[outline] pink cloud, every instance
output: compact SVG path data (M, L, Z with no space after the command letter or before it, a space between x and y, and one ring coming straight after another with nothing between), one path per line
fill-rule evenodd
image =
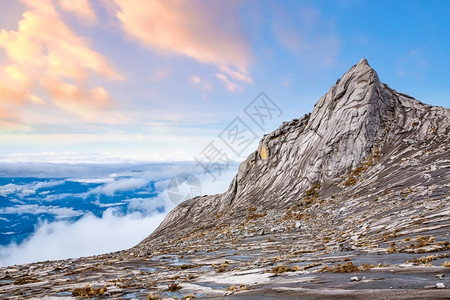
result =
M197 84L201 83L201 78L197 76L191 76L190 78L190 82L193 84Z
M249 47L239 27L237 7L238 2L234 1L162 0L149 1L145 0L115 0L118 10L116 14L122 25L125 32L149 48L165 53L184 55L200 62L223 67L234 68L245 74L249 63Z
M27 10L23 14L16 30L0 30L0 48L4 49L8 58L7 64L0 68L0 90L0 106L11 105L21 106L28 102L41 104L45 103L36 93L40 86L51 96L51 101L61 108L80 115L84 119L91 119L94 114L92 112L106 105L112 105L112 101L103 87L86 87L85 82L93 74L116 80L122 78L113 68L104 56L90 48L87 41L79 36L70 29L62 19L51 0L36 1L24 0Z
M252 84L253 82L252 78L244 73L242 73L238 71L231 70L230 68L226 67L220 67L221 71L227 74L232 78L236 80Z
M230 81L226 75L221 73L217 73L216 75L215 73L216 78L217 78L222 82L225 84L226 88L232 92L234 92L242 89L236 84Z

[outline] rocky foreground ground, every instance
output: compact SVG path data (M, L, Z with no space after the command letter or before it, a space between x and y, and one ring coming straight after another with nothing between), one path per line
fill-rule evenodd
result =
M0 297L11 299L66 297L87 297L129 299L189 298L280 299L295 298L308 299L450 299L450 109L426 105L381 83L376 73L364 59L350 69L317 103L312 113L283 125L262 139L258 148L239 166L239 171L224 194L198 197L185 201L170 212L159 228L137 246L130 250L91 257L0 268Z
M164 245L147 253L138 253L139 249L85 258L37 263L0 269L0 296L9 299L95 297L102 299L159 299L220 298L226 296L232 299L286 299L292 297L304 299L385 299L445 299L450 297L450 251L448 231L448 217L450 210L447 200L433 203L442 208L438 216L428 215L425 207L423 216L409 224L409 229L385 235L376 240L365 240L363 232L353 237L354 245L327 241L323 224L319 221L313 226L299 221L285 220L281 223L275 220L282 216L273 215L273 221L261 226L256 215L250 212L247 222L234 226L198 232L175 243ZM377 226L392 225L393 229L403 221L394 222L387 218ZM343 218L351 218L344 213ZM437 221L430 222L431 217Z

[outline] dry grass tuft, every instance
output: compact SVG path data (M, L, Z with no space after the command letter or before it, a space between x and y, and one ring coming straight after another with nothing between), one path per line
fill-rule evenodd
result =
M216 270L217 273L220 273L225 272L227 267L228 267L229 263L230 262L226 261L223 264L219 265L219 266Z
M326 272L343 273L347 273L360 271L360 269L351 262L349 261L348 260L347 264L338 264L334 266L331 267L325 266L318 271L320 272Z
M182 288L178 283L171 283L173 284L169 284L168 287L168 291L173 292L174 292Z
M82 288L75 288L72 293L73 296L78 297L88 298L93 297L97 297L103 295L107 290L107 288L106 287L98 288L94 288L88 285L86 287Z
M269 272L272 273L279 274L287 272L294 272L299 270L299 267L297 266L292 266L280 265L275 267Z

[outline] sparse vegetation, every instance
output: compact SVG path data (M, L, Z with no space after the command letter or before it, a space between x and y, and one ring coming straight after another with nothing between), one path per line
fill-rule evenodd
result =
M104 294L107 290L107 288L106 287L96 288L91 287L93 286L87 285L86 287L82 288L75 288L72 293L72 295L76 297L80 297L87 298L100 296Z
M178 269L183 270L192 268L196 268L201 266L203 265L197 264L184 264L179 266L178 265Z
M217 273L220 273L225 272L227 267L228 267L229 263L230 262L226 261L220 265L219 266L216 270Z
M247 286L243 284L242 284L238 286L236 285L232 285L225 290L235 293L233 292L236 292L246 290L247 290Z
M148 300L156 300L160 299L159 295L153 294L149 294L148 296Z
M248 209L246 220L246 222L260 218L265 216L267 214L265 213L256 213L257 209L253 206L250 206Z
M450 267L450 261L446 261L441 265L445 267Z
M364 264L358 267L360 268L358 269L363 270L368 270L376 267L374 266L376 265L370 264Z
M269 272L272 273L279 274L287 272L295 272L299 270L299 267L297 266L292 266L280 265L275 267Z
M168 287L168 291L173 292L174 292L182 288L178 283L171 283L173 284L169 284Z
M413 265L422 266L431 266L433 260L441 259L450 257L450 254L440 254L442 255L437 254L435 255L430 255L425 257L425 256L415 259L409 260L408 259L407 263L412 263Z
M386 268L390 267L390 265L385 263L384 264L380 263L377 265L377 268Z
M350 175L344 183L344 185L348 187L351 186L355 185L357 181L356 180L354 176Z
M362 176L360 175L367 170L375 163L379 160L380 156L379 148L375 148L372 152L368 157L365 162L364 162L354 169L351 172L348 178L344 181L343 185L347 187L352 186L356 184L358 178Z
M361 270L350 261L349 261L345 264L338 264L331 267L327 266L322 267L319 271L320 272L326 272L343 273L347 273L360 271Z
M387 247L387 252L389 253L393 253L397 251L396 246L395 248L395 243L392 243L390 247L388 249Z
M302 267L302 270L306 270L314 267L322 265L322 263L320 262L316 262L318 263L311 263Z
M27 284L32 283L39 282L40 280L34 277L26 276L23 277L18 279L14 281L14 284L19 285Z
M433 244L435 238L431 236L418 236L417 239L417 243L416 243L414 248L419 248L427 246Z
M316 183L318 184L315 184L309 189L304 193L304 198L308 199L309 200L313 200L318 198L319 196L319 194L320 184Z

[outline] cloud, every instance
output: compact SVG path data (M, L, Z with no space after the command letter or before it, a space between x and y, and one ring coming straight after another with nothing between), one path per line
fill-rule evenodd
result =
M75 222L59 221L50 223L46 222L40 224L35 232L31 237L20 244L11 244L7 246L0 247L0 266L10 265L49 260L73 258L84 256L94 255L127 249L136 245L157 228L167 213L176 206L167 195L167 187L171 177L179 172L199 172L193 165L179 164L166 166L153 174L163 174L164 179L156 182L155 187L158 192L158 196L154 198L132 198L112 205L127 205L127 214L119 213L120 209L113 207L107 208L100 218L88 213ZM232 165L228 171L216 176L216 181L213 182L209 174L199 174L198 178L201 182L203 194L215 194L225 192L237 170L237 165ZM17 205L2 209L11 213L51 213L57 215L60 219L64 216L78 215L83 212L52 206L24 205ZM121 188L132 186L132 181L121 181ZM97 181L101 182L105 178L101 178ZM93 204L100 204L98 201Z
M201 81L200 77L196 76L191 76L190 78L190 82L193 84L199 84Z
M42 206L34 204L26 204L24 205L15 205L11 207L8 207L0 209L0 214L16 214L20 215L25 214L31 214L35 215L44 214L51 214L57 216L57 219L61 219L70 217L74 217L83 215L85 213L82 211L77 211L70 208L61 207L53 206Z
M242 89L241 88L241 87L234 83L230 81L226 75L221 73L216 73L215 75L219 80L225 84L226 88L232 92L234 92Z
M249 52L247 43L238 25L239 24L237 6L237 2L210 1L186 0L179 1L169 0L157 0L153 1L139 0L132 1L124 0L115 0L118 10L116 15L126 33L148 47L164 53L170 53L187 56L200 62L220 66L229 66L237 68L240 72L245 72L249 63Z
M40 261L72 258L116 251L129 248L137 244L142 240L160 224L164 217L164 213L145 217L139 213L130 214L125 216L117 214L113 208L110 208L105 211L101 218L96 217L90 214L83 217L74 223L64 222L62 221L42 224L32 237L19 245L15 244L0 248L0 265L4 266L9 265Z
M38 1L22 0L27 8L18 24L18 30L0 30L0 48L4 49L9 61L0 69L0 93L0 108L10 104L19 107L27 103L43 104L47 103L38 95L41 88L50 95L53 102L61 108L79 115L84 119L91 120L104 109L112 105L112 101L107 91L101 86L88 87L86 82L93 75L97 75L114 80L122 78L113 68L104 56L90 48L87 41L71 30L63 20L51 0ZM78 14L89 14L90 7L87 1L76 1L80 6L75 9L71 1L58 1L64 9L74 11Z
M128 212L136 212L136 211L144 213L146 215L153 213L159 209L168 207L168 204L166 200L162 197L158 197L153 199L143 198L138 198L128 199L124 201L128 203L127 208Z
M57 0L58 5L64 10L71 12L75 14L92 23L96 22L97 20L95 13L88 0L79 0L75 1L71 0Z
M202 63L214 65L219 68L221 72L229 75L231 79L248 83L252 83L252 79L247 73L247 69L250 62L250 52L248 43L240 27L238 7L239 2L184 0L179 1L169 0L157 0L153 1L139 0L134 1L120 0L115 0L117 12L116 16L120 21L124 31L130 36L149 48L164 54L183 55L194 59ZM238 90L237 85L229 80L224 82L228 89ZM203 85L203 90L210 90L210 84Z
M244 73L242 73L238 71L231 70L230 68L226 67L220 67L221 71L229 75L232 79L240 81L251 84L252 82L253 84L253 79L249 76Z
M22 185L11 184L7 184L2 186L0 186L0 195L16 194L21 197L24 197L35 194L38 189L41 189L48 188L64 184L66 182L64 181L59 181L53 180L51 181L46 181L42 182L40 181Z
M212 89L211 84L207 81L202 80L200 77L196 76L190 76L189 79L189 81L192 85L200 87L200 88L203 92L207 92L211 90Z
M121 179L104 185L94 189L88 193L91 194L104 194L108 196L113 196L116 192L131 191L145 187L148 183L148 181L142 178L128 178L126 179Z

